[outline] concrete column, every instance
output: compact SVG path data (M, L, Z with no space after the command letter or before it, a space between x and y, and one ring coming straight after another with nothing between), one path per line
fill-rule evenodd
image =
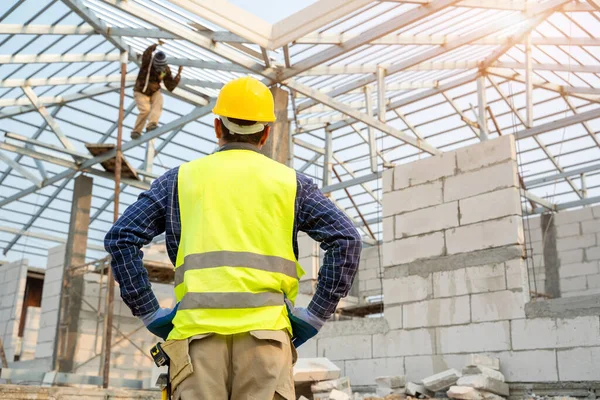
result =
M557 249L557 237L554 214L548 213L541 215L541 222L544 264L545 272L545 293L553 298L557 298L561 297L560 284L560 276L559 272L560 266L560 261Z
M61 316L59 320L56 355L56 366L60 372L71 372L73 368L73 363L77 342L78 321L82 303L81 298L84 283L82 275L74 276L68 273L69 269L85 263L90 215L90 210L92 197L93 179L85 176L81 175L75 179L71 212L71 216L65 254L65 272L63 276L61 304Z
M274 97L275 107L276 122L272 124L271 132L270 136L265 145L262 149L261 153L283 164L287 164L290 151L289 127L287 114L289 93L286 91L278 87L272 87L271 91Z

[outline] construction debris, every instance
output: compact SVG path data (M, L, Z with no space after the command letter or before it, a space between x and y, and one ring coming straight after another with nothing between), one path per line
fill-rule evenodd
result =
M351 388L350 381L348 377L342 377L338 379L317 382L311 385L311 389L312 393L316 393L331 392L333 389L351 393Z
M450 398L462 400L503 400L503 398L495 394L479 390L471 387L461 386L452 386L447 393Z
M411 382L406 383L406 394L413 397L420 398L426 398L426 399L434 397L434 393L428 390L422 385Z
M377 387L376 392L377 396L383 397L391 395L398 395L405 398L406 392L405 388L406 380L405 376L384 376L376 378Z
M299 358L293 369L294 379L295 383L304 382L313 382L336 379L340 377L341 373L340 369L332 362L326 358Z
M507 384L502 381L482 375L470 375L460 378L457 382L457 386L462 386L471 387L493 393L503 396L508 396L509 392L509 388Z
M505 382L505 378L503 374L499 371L487 367L481 366L470 366L463 368L462 372L463 376L474 375L481 375L489 377L502 382Z
M433 375L422 380L422 382L425 388L433 392L441 391L447 389L456 383L459 378L461 377L461 373L455 369L450 369L445 371L438 374Z

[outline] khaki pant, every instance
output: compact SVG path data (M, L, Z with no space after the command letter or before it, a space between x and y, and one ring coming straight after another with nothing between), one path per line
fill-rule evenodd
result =
M132 132L142 133L147 119L148 121L148 126L157 125L163 108L163 96L160 89L150 96L144 94L136 91L134 91L134 97L139 113Z
M173 400L295 400L295 394L292 367L296 360L297 354L286 331L266 331L262 330L233 335L219 335L215 334L201 335L186 340L168 341L163 347L170 358L170 376L173 387Z

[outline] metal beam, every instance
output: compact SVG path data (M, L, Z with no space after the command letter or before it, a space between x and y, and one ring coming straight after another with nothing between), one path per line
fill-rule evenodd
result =
M378 179L382 176L382 172L380 170L378 173L365 175L339 183L326 186L322 187L321 190L324 193L329 193L346 188L368 182Z
M332 180L333 160L333 142L332 133L325 128L325 144L324 163L322 177L322 185L326 186L330 185Z
M492 75L526 84L526 77L516 73L509 72L496 68L488 68L487 72ZM532 86L562 94L567 93L569 89L565 86L539 80L532 80ZM600 97L574 92L569 92L570 96L596 103L600 103Z
M441 154L440 151L426 142L408 135L402 131L382 123L376 119L349 107L341 102L335 100L316 90L292 80L283 81L283 84L298 92L303 94L309 97L351 117L356 120L364 123L417 148L432 154Z
M6 155L0 151L0 161L4 162L8 166L20 174L39 188L43 187L40 179L26 169L25 167Z
M373 173L377 173L378 167L376 152L377 147L376 144L376 136L375 129L371 126L367 126L368 142L370 166ZM371 88L369 86L365 86L364 89L366 112L367 116L373 117L372 94Z
M530 129L533 125L534 118L533 113L533 81L532 56L531 33L526 36L525 54L526 56L526 112L527 121L526 126Z
M377 78L377 91L378 117L381 122L384 123L386 122L386 95L386 90L393 90L386 88L385 75L386 77L386 69L378 65L376 74Z
M425 6L416 8L401 14L363 32L359 35L345 41L336 46L332 46L295 64L292 68L285 71L282 76L282 80L288 79L299 73L321 64L379 38L413 23L421 19L429 16L443 9L454 5L460 1L457 0L437 0Z
M556 204L556 210L558 211L576 207L578 207L598 203L600 202L600 195L595 197L590 197L569 202L561 203ZM532 214L540 214L546 211L546 209L540 207L532 211Z
M553 182L557 180L564 179L565 177L569 177L596 171L600 170L600 164L594 164L589 166L570 170L566 170L565 172L545 177L533 179L526 181L525 183L527 187L531 188L531 187L545 184Z
M41 103L47 106L52 105L63 105L72 102L112 92L119 89L118 87L112 87L108 86L103 88L92 89L88 91L71 94L63 96L40 97L38 98ZM0 119L13 117L17 115L37 110L32 106L28 104L32 103L26 98L20 99L0 99L0 107L17 106L24 106L14 110L4 111L0 113Z
M293 138L293 144L305 148L314 152L318 154L323 155L325 154L325 150L322 148L297 138Z
M27 97L38 112L43 118L62 144L66 149L74 151L76 149L71 142L64 133L56 121L48 111L46 107L40 102L37 96L34 92L30 87L26 86L27 87L22 87L22 90Z
M19 64L42 63L66 63L89 62L109 62L118 61L120 56L118 53L110 54L105 54L101 53L99 54L51 54L29 55L16 54L14 55L0 55L0 64Z
M553 121L540 125L517 132L514 136L518 139L522 139L564 128L573 125L594 119L600 118L600 108L598 108L561 119Z
M590 137L599 148L600 148L600 140L594 131L587 122L583 122L582 124ZM571 100L566 96L563 96L564 101L565 101L570 109L574 114L578 114L578 110L577 109L573 104Z
M484 141L488 140L488 134L489 136L487 121L487 106L486 91L485 76L482 75L477 78L477 88L478 110L478 118L480 137L480 141Z
M522 189L521 190L521 195L527 199L533 202L538 204L547 209L552 211L556 210L556 205L551 203L546 200L539 197L526 190Z
M122 148L123 152L143 144L153 139L202 117L211 112L214 102L212 100L208 105L194 109L191 113L170 122L152 131L141 136L140 138L126 142ZM84 171L99 163L115 157L116 153L116 149L114 149L95 157L87 160L76 166L66 160L62 160L61 164L72 169L68 169L50 178L43 183L43 188L65 178L70 178L80 171ZM4 199L0 201L0 207L6 205L38 190L37 186L32 186ZM103 171L89 170L93 174L111 179L114 175ZM131 182L130 185L138 185L145 189L149 187L147 184L132 180L128 180L122 179L123 182ZM8 144L0 143L0 148L5 148ZM17 150L24 151L28 149L26 149L18 147ZM13 149L8 151L16 151L12 145Z

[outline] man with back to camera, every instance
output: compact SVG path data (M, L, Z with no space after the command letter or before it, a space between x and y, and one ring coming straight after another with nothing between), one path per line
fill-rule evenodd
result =
M167 340L163 347L170 359L170 376L175 400L295 399L292 366L297 356L295 348L314 336L334 312L340 299L350 290L359 262L362 238L347 216L322 194L311 179L258 153L270 135L269 122L275 121L273 96L265 85L250 76L230 81L222 88L213 111L218 117L213 121L220 148L213 154L184 164L165 173L128 208L106 235L105 247L112 257L112 267L124 301L153 334ZM177 303L174 309L160 308L143 266L141 247L166 230L166 249L175 267L175 292ZM297 262L298 251L297 234L301 230L320 243L325 253L315 294L307 308L294 307L300 277L305 273Z
M139 113L131 135L132 140L140 137L147 121L146 132L152 131L158 127L158 122L163 110L163 98L160 85L162 81L166 88L171 92L178 86L183 66L179 67L177 75L173 78L165 53L161 51L154 53L158 45L163 43L159 41L159 43L151 45L143 52L141 64L134 88L134 97Z

